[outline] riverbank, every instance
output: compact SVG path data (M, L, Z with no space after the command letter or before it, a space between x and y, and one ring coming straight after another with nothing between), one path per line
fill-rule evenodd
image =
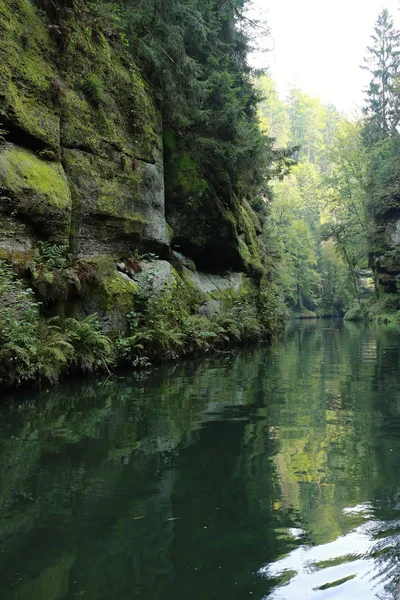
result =
M167 261L154 258L150 260L135 260L135 270L127 268L127 263L109 262L100 269L98 263L91 279L87 275L94 264L80 262L80 268L86 279L80 287L80 294L62 299L56 295L52 302L48 292L50 284L43 288L33 276L31 280L15 277L16 266L4 262L0 272L0 385L6 387L57 383L61 376L72 373L110 372L121 367L135 369L148 367L153 364L230 348L251 341L270 338L283 326L284 318L280 297L273 286L240 273L206 274L178 265L174 267ZM71 267L47 265L50 283L58 282L59 287L63 278L71 279ZM35 289L28 286L30 280ZM86 314L91 307L93 312Z
M385 323L389 323L400 324L400 299L398 294L394 294L384 293L377 299L370 299L362 301L349 310L346 314L344 318L349 321Z

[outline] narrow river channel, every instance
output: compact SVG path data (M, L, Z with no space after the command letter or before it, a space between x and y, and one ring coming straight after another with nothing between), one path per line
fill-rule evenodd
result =
M283 339L270 346L264 345L181 364L171 364L138 378L118 376L106 380L90 379L68 382L55 389L15 394L4 398L0 412L0 597L9 600L51 600L79 598L117 600L211 600L396 599L400 596L400 330L388 325L367 327L339 321L292 322Z

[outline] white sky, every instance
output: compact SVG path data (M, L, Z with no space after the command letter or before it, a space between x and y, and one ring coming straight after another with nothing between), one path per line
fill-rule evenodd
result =
M270 73L277 83L280 95L284 97L291 84L295 84L312 96L317 96L325 103L332 103L340 110L352 115L358 112L363 100L363 91L368 81L368 74L360 68L378 14L382 8L388 8L395 21L395 25L400 28L400 0L253 0L253 5L257 15L266 20L271 32L271 37L268 44L271 51L255 58L257 66L269 67Z

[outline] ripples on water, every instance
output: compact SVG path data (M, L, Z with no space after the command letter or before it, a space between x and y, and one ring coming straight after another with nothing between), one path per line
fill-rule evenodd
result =
M72 382L55 390L19 394L5 398L0 416L0 597L15 600L51 600L82 597L90 599L213 600L391 599L400 599L400 330L387 326L368 328L338 321L293 322L284 339L270 348L264 345L183 365L169 365L138 381L129 377Z
M394 563L391 552L397 553L400 531L400 520L392 521L375 521L370 513L365 513L367 522L333 541L313 547L309 545L301 545L287 556L260 569L259 574L265 577L276 578L289 581L264 598L274 600L308 598L322 599L329 598L361 598L365 600L390 597L390 587L396 598L396 581L398 574L397 557Z

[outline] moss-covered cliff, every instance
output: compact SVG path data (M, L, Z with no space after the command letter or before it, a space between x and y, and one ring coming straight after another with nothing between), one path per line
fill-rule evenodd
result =
M167 247L169 242L164 219L164 208L161 121L148 90L135 65L129 62L119 44L111 44L89 13L82 15L71 12L64 17L63 26L54 23L27 0L5 2L0 8L1 54L0 83L0 118L7 133L0 153L0 167L2 191L1 212L8 225L1 228L8 238L23 225L26 233L25 247L40 239L65 244L77 255L117 254L131 251L132 245L147 244L157 249ZM147 201L149 186L153 193L151 208Z
M273 328L264 315L260 317L260 280L266 280L258 239L262 224L238 187L222 193L181 131L163 125L163 115L154 93L128 48L121 30L94 10L94 5L83 2L63 2L56 5L28 0L8 0L0 5L0 255L3 264L0 278L1 310L8 324L21 318L17 307L21 292L38 328L43 317L58 315L57 333L65 331L65 318L82 319L97 312L101 327L113 339L123 357L172 356L261 335ZM3 340L3 363L9 367L18 357L9 338ZM200 278L193 275L196 270L214 273L212 288L204 290ZM67 368L77 351L72 333L64 339L71 347L62 368ZM15 375L16 381L47 376L32 368ZM224 314L228 320L225 325L212 321ZM238 276L224 275L225 271L237 272ZM2 378L12 384L13 375Z

